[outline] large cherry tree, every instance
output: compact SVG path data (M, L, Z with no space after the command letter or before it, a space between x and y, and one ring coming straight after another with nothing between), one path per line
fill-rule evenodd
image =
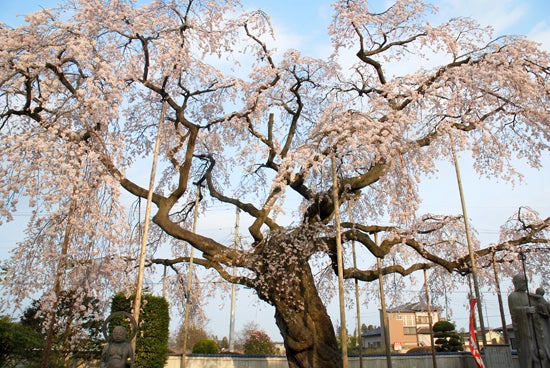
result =
M45 272L55 272L54 290L71 285L93 289L114 274L136 264L118 189L136 197L146 199L148 168L132 176L144 158L150 158L159 126L161 130L160 158L163 171L152 196L154 225L166 236L188 243L200 253L195 262L218 273L225 280L252 288L260 298L273 306L291 367L340 367L341 361L334 329L320 293L313 262L322 257L338 272L336 232L333 221L336 209L351 209L352 215L343 216L341 238L380 259L391 255L392 262L381 269L358 269L345 260L344 278L371 281L391 272L406 275L421 269L434 268L467 274L470 270L460 215L417 215L419 179L434 172L438 158L451 157L451 150L470 151L480 174L508 179L515 173L511 163L515 156L538 168L549 143L549 54L522 36L493 38L490 31L468 19L456 18L440 25L430 25L424 17L433 9L418 0L398 0L384 12L371 11L366 1L336 1L329 29L334 52L326 61L308 57L295 50L276 50L268 15L261 11L246 12L233 0L154 1L140 7L129 1L72 0L56 10L45 10L28 16L22 27L0 27L0 71L2 164L0 170L2 217L9 219L22 196L39 209L26 241L20 244L5 280L21 277L16 266L30 253ZM201 209L221 203L234 206L251 218L249 243L237 248L192 230L191 215L199 187ZM540 219L533 212L522 210L510 221L500 243L476 251L479 257L513 254L520 247L544 247L549 219ZM173 259L161 259L150 251L150 260L168 265L188 262L188 255L175 253ZM427 66L414 71L406 67L413 58ZM381 234L377 243L372 234Z

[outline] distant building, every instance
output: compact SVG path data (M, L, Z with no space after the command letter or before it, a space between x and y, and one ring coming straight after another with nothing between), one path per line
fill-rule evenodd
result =
M381 347L382 345L381 333L381 329L382 328L378 327L371 330L368 330L362 334L361 339L362 345L361 345L363 349L377 349Z
M406 351L414 347L421 346L430 346L430 327L428 311L425 303L408 303L403 305L393 308L387 310L389 337L389 341L393 351ZM385 347L384 328L379 328L368 332L362 335L363 347ZM440 309L431 307L432 324L440 320L439 314ZM381 310L380 312L380 325L384 326Z
M284 342L274 342L275 349L276 355L286 355L286 349L284 345Z
M486 333L486 339L489 344L505 344L503 331L502 327L491 329L490 327ZM510 347L514 351L516 348L515 334L513 329L513 325L510 324L506 326Z

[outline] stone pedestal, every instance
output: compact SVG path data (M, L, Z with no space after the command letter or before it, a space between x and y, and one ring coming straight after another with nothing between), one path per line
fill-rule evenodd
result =
M486 368L514 368L510 347L510 346L506 344L500 345L488 345L484 347L484 360Z

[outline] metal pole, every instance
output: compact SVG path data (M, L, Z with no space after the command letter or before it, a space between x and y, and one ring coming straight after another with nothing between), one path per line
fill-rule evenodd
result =
M386 356L387 368L392 368L391 351L390 347L389 324L386 308L384 287L383 276L381 270L381 258L377 257L377 263L378 275L380 294L382 314L382 326L384 334L384 340L385 350ZM374 233L375 244L378 246L378 234Z
M231 301L230 320L229 343L229 351L234 352L235 328L235 315L236 293L236 284L233 283L231 290ZM239 216L240 212L238 208L236 210L235 237L234 238L234 245L235 249L237 248L239 233ZM232 275L235 276L236 272L236 268L237 267L233 266L232 271Z
M154 150L153 160L150 177L145 216L143 235L141 241L141 245L139 259L138 278L137 280L136 293L134 301L133 316L136 322L137 326L139 326L139 320L144 273L146 253L148 233L150 220L150 216L153 192L154 188L156 168L157 164L160 145L161 130L166 110L166 102L163 100L162 104ZM131 343L134 350L137 338L137 333Z
M436 354L435 349L434 342L433 323L431 309L431 305L429 295L428 281L427 277L427 273L426 269L423 269L425 288L425 293L428 312L429 329L430 335L430 343L432 356L433 368L437 368Z
M344 284L343 273L343 255L341 239L340 218L338 190L338 185L335 156L334 153L331 157L331 161L333 181L332 193L334 206L334 218L336 230L337 261L338 265L338 275L339 295L341 330L340 332L342 349L342 358L343 368L348 368L347 337L345 311Z
M361 324L360 309L359 286L359 283L357 279L354 280L355 286L355 298L356 304L357 322L358 340L357 338L359 349L359 364L360 368L363 368L363 359L362 352L363 348L362 343ZM355 242L353 239L351 243L352 245L353 265L357 270L357 259L355 247ZM350 205L351 202L348 202L348 209L350 222L354 223L353 222L353 217L352 208Z
M185 362L187 346L188 334L189 315L189 311L191 303L192 287L193 271L194 251L194 247L190 244L190 254L188 274L187 285L187 294L185 310L184 324L183 328L184 332L183 337L182 356L180 364L181 368L185 368ZM200 193L200 185L197 185L197 193L195 203L193 226L192 233L196 233L197 222L198 216L198 209Z
M469 258L476 297L478 301L477 306L479 318L479 322L482 338L483 346L487 345L485 329L483 318L482 305L481 293L480 293L475 262L475 254L474 254L469 223L464 196L459 166L457 156L454 147L454 141L451 133L449 133L453 161L454 163L457 181L460 197L462 210L464 219L465 229L469 253Z

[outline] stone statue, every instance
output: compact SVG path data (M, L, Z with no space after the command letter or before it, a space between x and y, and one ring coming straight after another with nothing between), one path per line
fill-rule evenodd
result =
M541 300L545 300L541 296L537 296L528 293L527 286L527 278L522 274L518 274L513 277L514 291L507 297L515 335L520 368L550 368L550 356L548 346L550 342L550 336L545 336L545 332L540 321L544 319L543 311L545 307Z
M547 362L550 362L550 303L544 298L545 293L544 289L539 287L536 291L536 294L532 296L533 304L536 310L535 319L537 332L537 336L542 336L544 342L540 348L544 353L544 356ZM546 363L549 365L550 367L550 363Z
M112 334L107 345L104 347L101 358L101 368L133 368L134 362L134 355L132 347L128 341L126 328L122 326L116 326L113 330Z

